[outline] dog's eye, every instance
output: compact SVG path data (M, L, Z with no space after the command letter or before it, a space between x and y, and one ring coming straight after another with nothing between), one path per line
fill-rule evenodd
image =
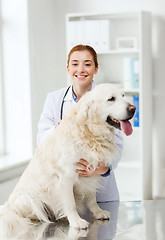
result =
M123 95L122 93L122 97L125 97L124 93Z
M112 102L115 101L115 97L112 97L107 100Z

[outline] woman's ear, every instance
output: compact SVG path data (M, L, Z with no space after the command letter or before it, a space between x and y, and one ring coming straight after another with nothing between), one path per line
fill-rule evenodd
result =
M69 74L69 66L67 64L67 71Z
M95 74L97 74L98 70L98 65L95 69Z

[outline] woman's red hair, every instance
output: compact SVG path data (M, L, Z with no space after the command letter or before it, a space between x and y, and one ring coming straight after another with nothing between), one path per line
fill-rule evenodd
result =
M79 44L81 45L77 45L73 47L70 51L68 55L67 65L69 66L69 64L70 58L73 52L78 51L82 51L86 50L90 52L92 54L95 65L95 67L98 67L97 54L95 50L90 46L89 45L85 45Z

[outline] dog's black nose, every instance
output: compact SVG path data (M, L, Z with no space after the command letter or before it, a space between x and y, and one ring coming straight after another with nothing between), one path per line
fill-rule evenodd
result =
M133 115L135 113L136 107L135 106L130 104L128 107L128 110L129 114Z

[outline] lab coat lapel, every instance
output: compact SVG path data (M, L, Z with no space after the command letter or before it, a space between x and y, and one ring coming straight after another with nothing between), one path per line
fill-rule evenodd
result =
M72 85L69 89L69 90L64 100L63 111L63 115L64 117L67 113L70 107L74 104L75 104L75 102L72 95Z

